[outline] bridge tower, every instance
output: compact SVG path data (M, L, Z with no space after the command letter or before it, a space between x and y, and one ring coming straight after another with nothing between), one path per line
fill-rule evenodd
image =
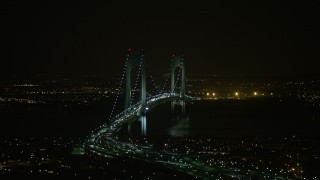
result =
M185 88L186 78L185 71L185 67L184 63L183 58L182 56L177 56L179 57L174 57L173 64L172 63L171 78L171 91L173 94L176 85L175 82L175 72L176 68L180 68L181 70L181 75L180 73L181 78L180 91L180 98L184 99L185 95ZM186 101L182 100L178 102L176 101L172 101L171 104L171 112L174 113L175 111L175 107L177 104L181 104L182 108L182 114L185 114L185 102Z
M140 98L141 110L138 115L140 116L141 126L142 135L146 135L146 79L145 62L143 50L139 51L130 51L129 49L129 53L127 55L127 61L128 59L126 70L126 92L125 105L125 109L126 109L130 108L131 96L131 71L134 66L138 66L140 68L141 84L141 88L140 92L141 92ZM131 132L131 125L129 122L128 127L128 133L130 136Z

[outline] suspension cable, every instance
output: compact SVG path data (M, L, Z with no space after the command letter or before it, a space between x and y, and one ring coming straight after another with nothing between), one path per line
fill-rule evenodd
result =
M139 66L138 74L136 79L135 82L134 86L134 90L132 94L132 96L130 102L130 107L132 104L133 100L135 96L135 93L137 89L138 81L140 76L142 63L143 61L143 57L142 55L141 60Z
M159 91L157 84L159 83L156 83L152 75L151 74L150 70L148 69L150 68L147 68L148 72L147 70L149 76L146 77L150 77L151 80L153 85L155 88L155 90L156 94L160 94L160 89Z
M127 54L125 64L123 71L123 72L119 86L118 90L117 88L117 93L116 98L114 103L109 117L109 122L112 118L112 116L115 110L116 105L119 98L119 96L123 82L127 67L127 65L129 58L129 54Z
M168 78L166 78L163 86L160 92L161 93L163 93L165 87L168 81L169 78L170 80L170 74L172 69L174 58L172 58L170 68L169 69Z

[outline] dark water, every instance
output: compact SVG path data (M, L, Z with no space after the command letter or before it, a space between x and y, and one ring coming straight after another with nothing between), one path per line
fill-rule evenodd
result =
M213 137L236 137L259 136L266 136L271 137L286 136L295 134L301 136L316 137L320 137L320 120L319 115L320 109L297 99L288 99L284 100L274 99L254 99L250 100L231 100L209 101L196 101L193 103L188 103L186 108L187 112L185 116L177 115L173 115L170 113L170 104L164 104L149 113L148 121L149 129L149 134L153 136L163 135L178 136Z
M110 105L103 104L86 106L75 106L53 105L20 105L16 104L6 105L0 104L0 116L1 122L0 131L1 137L72 137L83 137L89 134L91 130L97 127L103 123L103 120L107 119L108 111Z
M148 135L151 137L168 136L188 136L211 137L231 137L254 136L285 136L295 134L303 136L320 137L320 128L319 107L313 107L312 105L296 99L289 99L280 101L279 99L257 99L255 100L231 100L209 101L198 101L187 104L187 112L184 116L176 114L172 115L170 111L170 103L162 104L149 112L147 116ZM8 105L0 104L0 133L1 137L30 137L34 136L39 137L83 137L89 134L91 130L105 122L108 118L111 107L111 103L103 103L86 106L41 105ZM137 134L139 131L139 122L135 122L134 127Z

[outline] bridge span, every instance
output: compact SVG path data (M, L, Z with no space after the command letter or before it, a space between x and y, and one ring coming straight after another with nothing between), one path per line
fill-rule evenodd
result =
M121 128L127 124L137 120L142 117L141 116L142 106L140 102L139 102L132 106L131 106L114 117L110 122L100 126L100 127L92 131L91 135L87 141L87 143L92 143L96 141L98 137L103 136L111 138L111 137L116 135L116 134ZM178 100L193 100L197 99L186 95L182 99L179 93L164 93L148 98L146 104L146 110L150 110L156 106L162 103L166 102L170 102Z
M161 165L173 170L182 172L198 178L207 179L220 179L220 175L226 177L242 179L252 179L246 168L241 170L239 168L226 166L212 165L200 160L196 157L163 150L156 150L151 147L153 146L143 146L133 142L125 142L118 139L117 134L121 128L128 127L128 132L130 136L131 123L140 119L141 125L142 135L146 135L147 124L146 117L147 111L152 109L162 103L171 102L171 111L174 112L176 103L182 106L182 115L185 110L185 102L188 101L198 100L198 98L191 97L185 94L186 90L186 80L184 63L182 57L174 57L170 71L171 73L171 90L167 91L161 90L158 94L153 96L146 92L146 75L144 57L142 52L127 54L127 60L124 72L120 85L121 85L124 77L126 77L125 100L125 110L113 117L115 106L112 109L109 121L92 131L92 132L85 141L85 149L86 153L93 154L100 157L121 159L122 160L137 160L146 162L152 164ZM140 101L134 105L132 102L132 97L137 90L131 91L131 71L134 66L139 66L139 72L137 77L141 76ZM179 81L175 81L175 71L176 67L180 69L177 80L181 75L179 93L175 93L175 89ZM136 88L138 83L138 79L136 79L134 88ZM149 94L150 98L146 98L147 94Z
M129 123L138 120L141 116L140 112L142 107L140 103L138 103L125 110L117 115L112 119L111 123L105 124L94 130L88 138L85 143L85 148L87 153L93 153L93 154L107 158L116 158L133 159L142 160L149 163L164 165L168 168L178 171L182 171L191 175L197 176L201 177L201 174L204 173L204 170L214 170L207 166L203 166L203 164L197 164L194 160L187 158L175 153L164 151L154 151L151 147L138 145L136 144L126 142L118 141L116 136L118 131ZM146 107L149 111L154 108L158 105L162 103L182 100L187 101L191 101L196 100L196 98L185 95L183 99L181 98L180 94L176 93L165 93L155 96L151 97L147 99Z
M131 125L130 124L135 121L140 120L141 122L142 135L146 135L146 111L152 109L158 105L165 102L171 102L171 110L174 111L176 104L182 104L182 113L185 113L185 101L191 101L196 99L185 94L185 84L186 80L185 73L185 69L183 57L179 56L173 58L170 71L171 75L171 90L168 92L162 91L157 95L146 98L146 80L145 61L143 52L128 53L124 71L126 75L126 89L125 110L121 112L111 119L110 121L94 130L85 141L85 148L87 153L92 153L102 157L111 158L138 159L150 163L163 165L168 168L178 171L182 171L185 173L199 177L206 174L207 171L212 171L214 168L203 165L192 159L175 153L163 151L156 151L149 147L139 145L132 143L122 142L117 139L117 133L122 128L126 126L128 127L128 133L130 134ZM141 76L140 101L132 106L131 83L131 71L134 66L138 66L139 70L138 77ZM180 93L174 93L178 80L175 83L175 71L178 67L180 70L177 79L181 76L180 87ZM137 80L136 79L135 88L137 84Z

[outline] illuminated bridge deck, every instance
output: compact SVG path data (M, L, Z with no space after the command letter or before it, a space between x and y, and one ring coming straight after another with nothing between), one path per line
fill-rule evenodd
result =
M164 166L175 171L179 171L190 175L204 179L217 179L221 175L246 179L251 179L246 169L240 169L232 167L210 166L200 161L189 156L171 152L163 151L156 151L151 147L138 145L133 143L123 142L119 141L115 138L118 131L124 126L131 122L139 119L142 106L138 103L120 113L107 124L100 126L98 129L94 130L87 140L85 145L87 152L89 152L105 158L122 158L135 160L141 160L151 164L156 164ZM186 95L184 99L182 99L179 94L173 93L165 93L149 98L147 101L147 108L151 109L160 104L165 102L182 100L195 100L197 99ZM271 173L269 177L273 177Z
M109 124L105 124L94 130L87 141L87 145L95 142L97 138L103 135L110 137L114 135L125 125L133 121L137 120L140 116L141 109L142 107L140 103L138 103L123 111L114 117ZM159 95L151 97L147 100L147 109L149 110L162 103L176 100L180 100L182 99L179 94L175 93L164 93ZM183 100L194 100L195 98L189 96L185 96Z

